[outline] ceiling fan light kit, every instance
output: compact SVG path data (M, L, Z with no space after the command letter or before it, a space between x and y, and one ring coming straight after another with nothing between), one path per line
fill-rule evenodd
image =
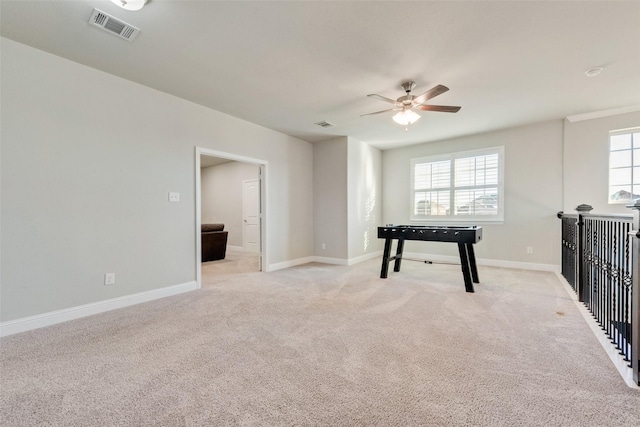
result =
M397 123L401 125L407 126L416 122L416 121L422 117L410 109L408 109L399 112L393 116L393 120Z
M361 115L364 116L378 114L390 111L400 111L393 116L393 120L397 123L405 126L405 131L407 131L409 125L415 123L421 116L414 112L414 110L450 112L454 113L460 110L460 106L444 106L423 104L427 101L449 90L446 86L438 85L422 94L418 96L411 95L411 91L417 85L412 81L406 81L401 84L406 94L394 100L377 94L369 94L368 97L375 98L393 104L394 108Z
M132 11L136 11L142 9L147 2L149 0L111 0L113 3L126 10Z

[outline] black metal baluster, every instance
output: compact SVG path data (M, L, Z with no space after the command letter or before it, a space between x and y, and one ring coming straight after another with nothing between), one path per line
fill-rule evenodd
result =
M614 297L613 311L614 325L618 325L613 330L615 335L614 338L614 343L617 349L621 350L621 331L620 329L622 324L621 311L621 307L622 295L620 287L619 275L620 255L620 244L623 238L623 224L619 222L613 222L614 231L613 235L614 239L612 246L613 251L611 275L612 279L613 299Z
M594 311L593 303L597 300L595 298L597 275L597 240L595 235L596 231L594 227L596 225L591 223L589 228L591 237L590 251L591 249L590 260L590 267L591 274L589 278L589 286L590 290L589 297L589 309L593 315Z
M625 329L624 356L625 360L631 362L631 345L630 338L632 337L631 332L631 305L632 301L631 296L631 290L632 280L631 276L632 272L632 258L631 253L632 243L632 239L629 235L632 228L630 224L626 224L625 231L625 250L624 273L622 280L622 284L624 287L626 301L624 307L624 314L626 330Z
M594 225L596 245L595 248L596 257L595 258L595 264L596 272L594 284L595 289L594 302L594 315L601 327L601 315L600 310L601 298L600 298L602 278L601 275L601 266L602 254L601 250L602 246L602 233L600 225L597 221L593 221Z
M631 301L631 266L632 260L630 252L631 244L631 240L629 236L632 226L631 222L622 220L618 220L617 227L618 231L616 237L615 247L617 252L615 262L612 268L612 275L614 279L615 287L615 293L613 296L613 303L615 304L614 329L615 336L611 338L619 352L627 362L630 360L630 326L631 321L630 317Z
M606 249L606 256L605 271L604 271L606 283L606 288L605 286L606 294L603 303L606 307L605 312L605 326L610 339L613 334L612 302L614 297L612 291L611 275L612 253L612 247L613 231L611 225L613 224L608 220L604 222L607 237L608 236L607 240L609 243Z
M606 333L606 322L605 318L606 314L606 261L606 253L607 249L606 240L607 237L605 223L604 221L597 221L599 226L598 228L601 236L599 240L600 242L599 252L600 256L599 271L599 279L598 284L599 288L598 303L598 314L601 327Z
M584 219L580 219L578 233L579 231L578 241L579 247L577 253L579 265L578 293L579 297L579 301L584 302L591 311L590 302L591 304L593 267L592 262L593 246L593 238L590 225L585 223Z

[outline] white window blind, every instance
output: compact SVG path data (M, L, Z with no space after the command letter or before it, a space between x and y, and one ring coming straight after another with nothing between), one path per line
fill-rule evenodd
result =
M503 221L503 169L504 147L495 147L479 151L454 153L441 156L417 158L411 160L412 176L411 181L412 203L410 216L412 220Z

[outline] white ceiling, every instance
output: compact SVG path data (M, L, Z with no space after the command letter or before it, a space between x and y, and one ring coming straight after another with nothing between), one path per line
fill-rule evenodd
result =
M125 11L108 1L2 1L0 11L2 36L311 142L325 140L335 136L349 136L383 149L453 137L609 109L640 110L640 1L431 1L417 2L383 1L250 2L152 0L140 12ZM363 114L388 108L389 104L365 96L373 92L394 99L404 94L399 85L405 80L415 80L417 95L440 83L451 89L429 103L463 106L459 113L420 112L423 118L406 131L391 120L391 112L362 118ZM131 43L87 24L94 6L142 30ZM600 76L589 78L583 72L595 66L606 67ZM313 124L325 120L336 126L324 129Z

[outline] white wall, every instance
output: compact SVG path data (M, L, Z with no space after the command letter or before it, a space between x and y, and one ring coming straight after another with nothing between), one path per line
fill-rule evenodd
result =
M565 121L564 140L564 194L563 209L565 213L575 213L575 207L581 204L588 204L594 207L592 213L611 214L620 213L629 214L633 212L622 204L608 204L608 179L609 131L640 126L640 112L624 114L576 122Z
M6 321L193 281L196 277L195 186L195 146L265 160L269 163L268 221L269 233L267 264L280 263L313 256L312 145L296 139L3 38L1 42L2 179L1 260L0 321ZM103 286L106 272L116 272L116 285ZM180 203L168 203L169 191L180 193Z
M531 268L547 268L560 263L560 223L556 216L562 205L562 121L558 120L494 132L383 151L383 223L409 224L410 166L411 158L500 146L505 146L505 212L503 224L483 224L483 241L476 245L476 256L481 259L506 261L512 265L524 265L531 264ZM405 251L457 256L457 246L441 243L407 242ZM534 250L534 254L527 254L526 249L530 245Z
M313 144L313 180L314 220L314 252L316 256L330 258L346 260L348 256L348 220L347 216L348 208L347 204L348 192L347 182L348 154L348 142L346 137L341 137Z
M223 223L228 234L228 246L243 247L243 181L257 179L259 174L259 166L242 162L230 162L201 169L201 224L214 223Z
M382 250L383 242L377 238L377 227L382 225L382 156L381 151L352 138L348 138L348 258L352 260Z

